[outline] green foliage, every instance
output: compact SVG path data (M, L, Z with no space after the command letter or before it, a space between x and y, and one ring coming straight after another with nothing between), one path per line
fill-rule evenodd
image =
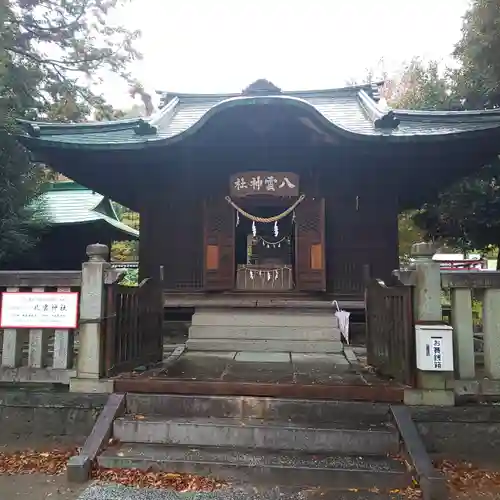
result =
M454 55L460 64L459 69L455 71L453 76L457 94L464 98L466 106L472 109L497 107L500 103L500 2L496 0L474 0L464 18L461 40L455 46Z
M4 120L6 115L2 111L0 106L0 245L0 265L33 248L46 224L43 215L43 206L36 210L33 201L40 191L42 172L29 163L25 150L11 136L12 124Z
M125 273L125 274L120 281L120 285L127 286L138 286L138 269L128 269Z
M125 262L138 261L138 248L139 242L135 240L131 241L117 241L113 242L111 250L111 257L113 261Z
M5 70L5 54L0 44L0 265L29 250L35 245L45 225L42 209L36 211L32 202L38 196L43 177L43 172L31 164L27 153L13 137L12 133L16 130L16 105L23 96L17 95L9 87L11 76ZM2 29L2 14L5 8L0 6L0 29Z
M402 69L398 77L387 81L383 90L384 96L391 105L396 108L418 110L442 110L452 108L454 100L451 88L452 82L445 76L439 73L439 64L435 61L425 62L418 58L414 58L407 64Z
M425 230L427 237L452 242L458 247L466 251L476 250L487 252L492 245L500 246L500 165L497 161L494 165L488 165L482 168L478 173L461 180L439 195L437 202L425 204L423 208L414 218L417 225Z
M137 261L139 256L139 241L135 240L129 241L116 241L112 243L111 254L112 260L123 262ZM140 230L140 221L139 214L131 211L127 208L117 203L113 202L114 209L120 221L136 230Z
M69 121L86 120L90 112L95 110L102 117L112 117L113 111L101 96L92 91L89 82L97 82L105 69L121 76L133 83L127 69L128 62L140 57L133 44L140 34L111 23L109 14L127 0L0 0L3 4L3 28L0 32L0 44L4 53L5 70L9 80L8 85L18 97L19 105L15 107L21 115L44 117L52 120Z
M500 106L500 2L496 0L474 0L464 19L461 39L456 45L454 54L460 64L459 69L441 75L435 62L424 64L418 60L411 61L399 80L387 93L391 106L403 108L444 110L455 109L495 107ZM416 226L422 230L425 237L432 240L438 240L467 252L472 250L491 253L493 247L500 248L500 161L483 166L479 171L464 179L459 179L434 200L429 200L413 217ZM497 261L500 268L500 254Z
M0 0L0 263L32 247L44 226L43 211L30 204L37 195L42 182L47 179L48 168L34 167L26 153L13 138L17 118L72 122L86 120L92 112L97 119L110 119L123 116L106 103L103 97L94 92L92 84L97 83L105 69L121 76L138 89L138 85L127 72L127 64L140 56L132 45L139 35L111 22L109 13L128 0Z
M134 229L139 230L140 226L140 218L138 213L127 210L121 214L120 220L125 224L133 228Z
M407 211L400 214L398 218L399 246L399 254L402 265L409 262L411 248L413 244L423 240L423 231L418 228L413 219L416 211Z

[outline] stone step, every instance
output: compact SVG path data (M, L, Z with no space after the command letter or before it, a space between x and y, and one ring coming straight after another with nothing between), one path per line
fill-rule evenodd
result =
M243 351L303 353L339 353L343 352L343 346L341 341L323 341L317 342L284 340L230 340L221 338L219 339L189 339L186 343L187 348L194 351L211 351L226 352Z
M189 330L189 339L217 339L240 340L280 340L307 341L312 342L323 341L340 340L341 334L339 328L329 327L314 328L304 327L285 327L243 326L191 326Z
M361 455L375 455L396 454L399 449L399 436L395 428L389 424L370 425L342 423L309 426L305 424L270 422L223 418L194 418L190 419L180 418L169 419L159 416L141 416L140 420L129 415L114 420L114 437L121 442L136 443L163 444L194 447L205 446L235 447L253 449L264 449L270 451L298 451L306 453L320 452L338 454Z
M107 449L98 459L98 464L102 467L114 469L138 469L146 471L162 471L174 473L187 473L213 477L236 484L251 484L255 486L267 485L271 486L332 487L339 489L394 489L404 488L411 484L411 476L404 465L397 460L384 457L373 457L314 455L291 452L261 452L254 450L215 447L197 448L122 443L117 447Z
M126 398L127 411L133 415L156 415L168 418L188 418L205 417L209 415L214 418L230 418L247 420L256 419L270 421L275 421L311 424L319 424L339 422L382 423L390 422L389 404L379 403L351 402L344 401L287 399L239 396L218 396L159 394L141 394L127 393Z
M333 328L338 327L338 320L334 314L334 310L328 311L312 311L308 310L304 311L292 309L270 310L264 310L260 309L254 311L246 309L237 310L233 309L226 309L210 310L197 308L192 320L192 326L253 326L276 327L300 327L302 326L310 328Z
M265 485L258 487L251 485L237 485L220 488L211 492L183 493L178 494L170 489L140 488L136 486L131 487L110 483L101 483L97 482L90 485L80 496L78 500L139 500L254 500L394 500L407 500L408 496L402 492L398 493L394 491L381 493L373 490L359 490L355 488L348 490L340 490L336 488L285 487Z

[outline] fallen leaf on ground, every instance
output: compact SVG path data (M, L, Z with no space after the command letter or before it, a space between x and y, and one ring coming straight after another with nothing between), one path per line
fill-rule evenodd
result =
M422 492L418 487L412 486L400 491L402 492L399 492L405 496L403 497L409 500L419 500L423 498Z
M0 453L0 474L14 475L15 474L29 474L42 473L52 475L57 475L63 473L66 469L66 464L69 458L77 453L77 448L72 449L58 450L53 450L49 452L37 452L32 450L28 450L11 453Z
M105 469L95 468L92 473L92 478L105 482L111 482L121 484L121 485L148 488L157 488L174 489L179 492L210 492L222 488L226 483L209 478L187 474L183 474L159 472L147 472L136 469Z
M453 462L449 460L442 460L435 464L436 468L443 473L451 490L455 492L478 491L489 491L494 489L500 493L500 471L491 470L479 468L468 462Z
M147 472L136 469L103 469L94 465L92 472L92 478L105 482L113 482L127 486L151 488L167 488L182 492L210 492L222 488L226 483L209 478L187 474L167 472ZM58 475L65 472L67 463L70 457L78 454L78 447L64 450L40 451L27 450L10 453L0 453L0 474L10 475L23 474L34 474L38 473L50 475Z

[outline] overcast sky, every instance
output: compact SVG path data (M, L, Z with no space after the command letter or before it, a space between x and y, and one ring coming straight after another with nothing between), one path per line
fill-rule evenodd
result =
M344 85L349 80L362 77L368 68L377 66L382 58L389 73L414 56L447 62L454 44L460 37L462 19L470 0L188 0L132 0L131 4L115 15L129 29L140 29L143 34L138 45L145 59L132 68L148 91L161 90L208 93L237 92L258 78L266 78L284 90L330 88ZM104 89L106 96L116 106L126 108L132 105L125 86L110 78Z

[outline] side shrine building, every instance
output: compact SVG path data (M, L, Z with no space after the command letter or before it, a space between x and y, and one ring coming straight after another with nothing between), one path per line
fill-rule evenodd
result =
M493 159L500 150L500 110L457 112L390 110L381 107L378 84L327 90L286 92L261 79L239 94L203 95L162 92L162 109L152 118L98 123L68 124L22 122L27 133L20 138L38 159L79 183L140 213L140 275L157 280L165 294L250 291L254 293L314 294L316 298L362 300L364 291L364 270L368 264L372 276L384 279L398 266L398 213L404 209L418 206L448 184Z
M70 181L61 181L49 184L38 199L34 201L43 211L48 224L35 247L12 261L4 264L4 268L19 270L77 270L86 259L85 248L90 244L101 242L111 247L112 243L116 241L133 241L138 239L140 233L133 228L121 222L110 199L87 188Z

